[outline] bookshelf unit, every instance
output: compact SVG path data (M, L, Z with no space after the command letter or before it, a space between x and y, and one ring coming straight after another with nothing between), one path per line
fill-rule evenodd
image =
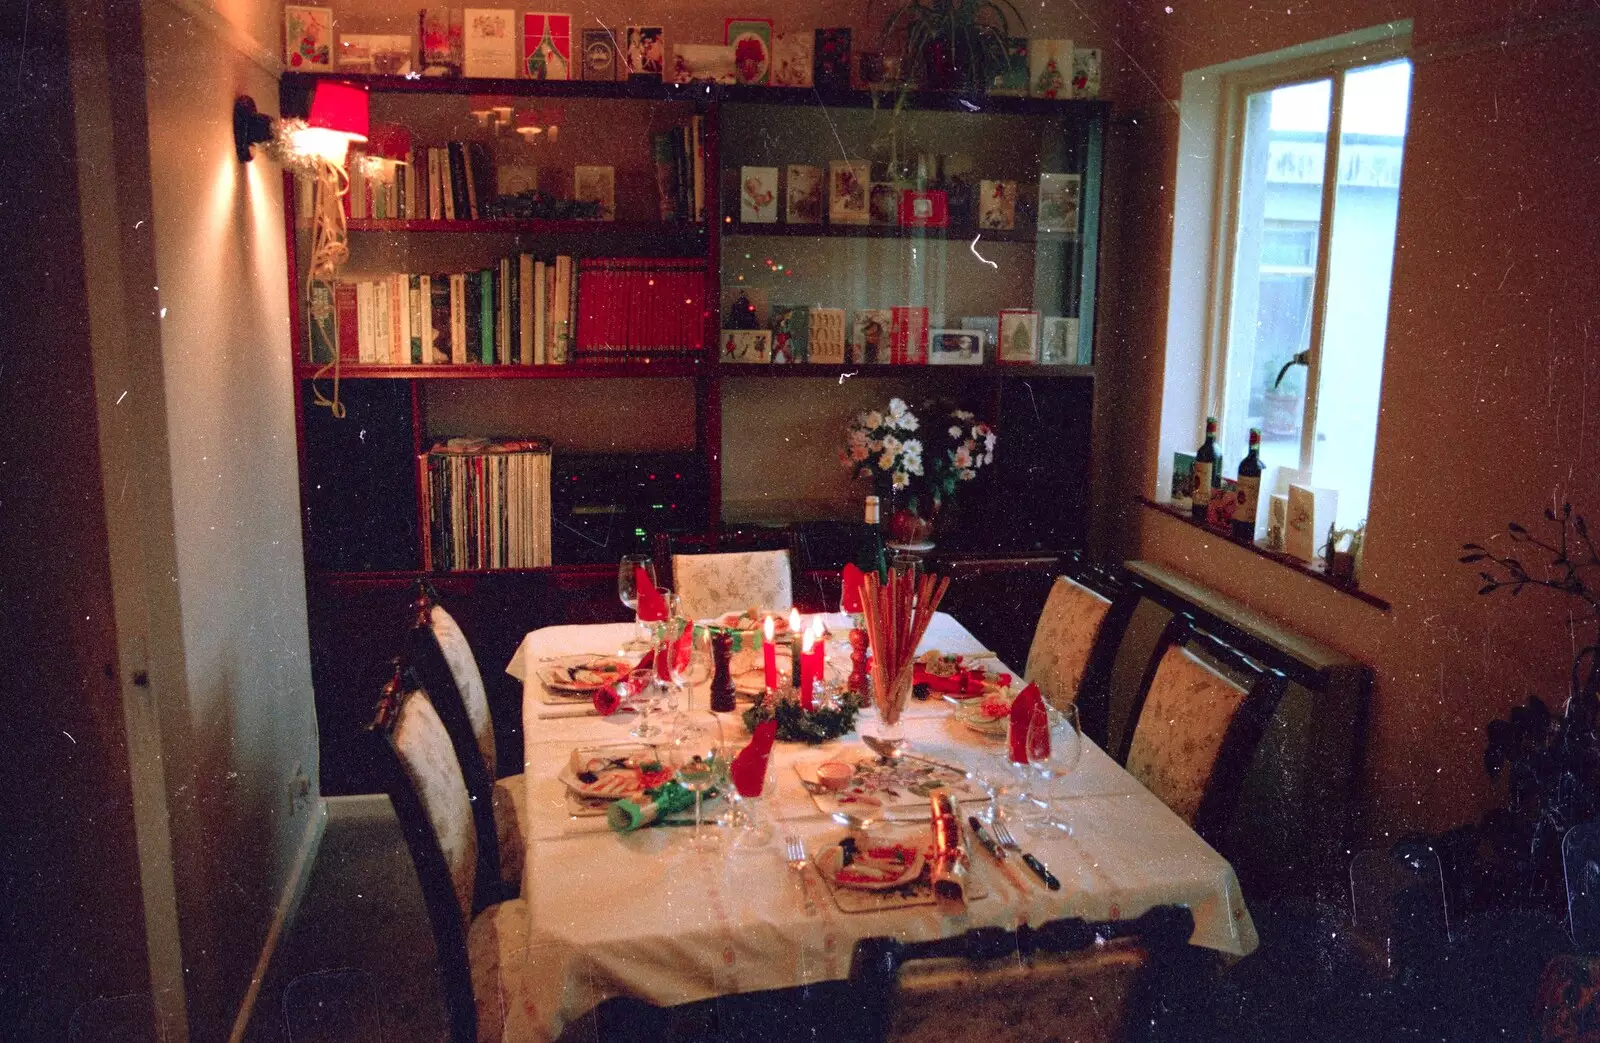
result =
M360 726L403 634L406 604L417 579L432 581L475 639L498 721L514 726L519 695L500 671L524 630L546 624L623 619L612 563L555 559L548 568L433 572L422 569L417 458L438 438L461 434L550 436L557 454L678 453L704 461L703 499L695 516L710 530L859 515L865 483L851 484L836 458L849 417L896 394L914 404L937 395L997 423L996 464L959 495L953 531L939 534L942 557L1045 562L1082 545L1086 522L1094 383L1093 345L1105 103L913 92L820 91L618 82L434 79L338 75L370 90L373 123L406 126L417 144L481 140L496 159L539 167L539 187L570 198L575 164L611 165L615 171L616 220L350 218L344 279L490 266L506 255L696 258L706 261L703 354L539 365L341 363L339 393L349 415L339 421L313 402L313 386L330 395L333 373L309 361L305 263L311 222L288 174L285 190L301 489L314 672L324 745L324 789L358 792L370 778L354 758ZM718 357L723 321L742 288L772 303L844 307L847 321L862 308L928 307L931 330L1014 307L1077 319L1077 352L1069 364L998 364L991 344L983 365L739 364ZM958 158L968 180L1013 179L1019 186L1017 224L1010 229L785 223L782 179L776 224L740 221L740 167L826 166L843 154L872 161L875 178L895 158L902 186L918 153ZM699 115L704 124L704 222L659 221L649 134ZM482 128L469 112L486 98L560 113L559 141L535 145ZM1036 194L1041 170L1079 175L1079 218L1070 234L1036 230ZM285 74L281 111L301 113L320 75ZM508 726L503 753L515 764L518 738ZM635 547L618 542L608 560Z

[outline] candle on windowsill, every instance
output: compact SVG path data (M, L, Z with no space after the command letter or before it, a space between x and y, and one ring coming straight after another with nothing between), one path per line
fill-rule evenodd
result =
M778 675L775 639L774 641L775 625L772 616L768 615L765 620L763 630L764 639L763 644L764 685L767 691L775 691L778 686Z

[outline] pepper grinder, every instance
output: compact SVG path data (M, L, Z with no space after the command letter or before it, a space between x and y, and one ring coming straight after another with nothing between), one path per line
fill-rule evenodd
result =
M710 709L717 713L733 712L736 708L736 695L730 667L733 639L730 632L719 629L712 632L713 672L710 689Z
M859 627L854 627L849 634L851 670L847 684L848 691L864 698L867 694L867 653L868 643L866 631Z

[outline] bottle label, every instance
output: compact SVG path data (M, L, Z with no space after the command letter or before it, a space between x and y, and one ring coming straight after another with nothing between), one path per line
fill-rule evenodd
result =
M1240 477L1236 481L1236 504L1233 516L1234 521L1254 524L1256 520L1259 496L1260 477Z
M1192 501L1198 505L1208 504L1211 496L1213 463L1206 461L1196 461L1193 466L1193 483Z

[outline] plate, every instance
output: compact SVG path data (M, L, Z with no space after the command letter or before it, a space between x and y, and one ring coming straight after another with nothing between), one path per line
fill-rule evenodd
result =
M916 553L925 553L933 550L936 544L931 541L905 543L892 541L886 541L885 545L892 550Z
M788 617L788 611L773 611L769 613L758 609L747 609L741 612L732 612L726 613L716 619L716 625L728 629L742 631L762 631L766 617L770 614L774 622L774 640L787 642L791 632Z
M1009 728L1009 715L993 718L981 714L981 701L967 701L953 710L952 716L970 730L989 736L1005 736Z
M864 835L856 838L858 854L849 867L842 865L844 851L838 842L817 850L812 862L831 885L857 890L878 891L890 890L910 883L920 875L925 864L923 849L927 838L923 836L894 839Z
M587 696L628 675L632 670L634 664L614 656L575 655L560 658L540 667L540 680L547 689L553 692Z
M638 797L647 787L646 780L639 770L639 764L660 761L655 747L646 745L580 748L575 750L558 775L558 779L572 792L581 797L613 800Z

